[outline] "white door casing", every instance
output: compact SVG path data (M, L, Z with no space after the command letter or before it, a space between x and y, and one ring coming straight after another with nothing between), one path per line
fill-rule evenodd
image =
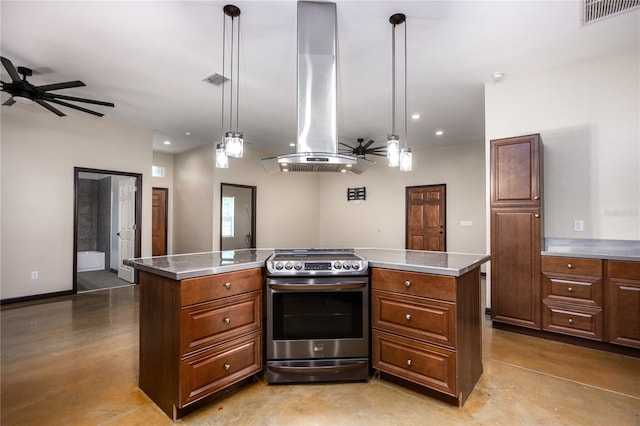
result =
M118 204L119 202L118 217L118 277L131 283L134 283L134 268L123 264L123 260L135 257L135 238L136 226L135 221L136 179L132 177L119 181L119 189Z

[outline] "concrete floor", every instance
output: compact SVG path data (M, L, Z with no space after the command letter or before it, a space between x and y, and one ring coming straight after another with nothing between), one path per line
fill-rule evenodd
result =
M376 378L367 383L272 386L257 382L182 419L179 423L194 425L401 425L640 425L640 359L535 338L492 329L486 318L483 330L483 355L484 373L465 406L459 409ZM173 423L137 388L138 346L138 287L123 287L34 303L3 306L1 312L1 425L169 425Z

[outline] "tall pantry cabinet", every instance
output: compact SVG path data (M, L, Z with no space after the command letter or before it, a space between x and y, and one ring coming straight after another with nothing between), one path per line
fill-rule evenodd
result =
M502 139L491 140L490 147L491 270L491 316L493 321L537 329L541 329L541 284L542 208L543 174L542 142L539 134L534 134Z

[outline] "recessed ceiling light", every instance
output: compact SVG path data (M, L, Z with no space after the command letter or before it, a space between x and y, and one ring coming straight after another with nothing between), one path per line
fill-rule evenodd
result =
M170 141L166 140L164 142L165 145L169 145L172 143Z
M294 143L289 143L290 148L291 147L295 147L297 145Z
M411 119L415 120L420 119L421 115L417 113L415 113L411 115Z
M436 132L435 130L435 135L438 136L442 136L444 133L444 131L442 130L437 130Z
M190 131L186 131L185 134L187 136L191 136L191 132Z
M491 77L492 79L497 82L502 80L505 76L505 73L503 72L496 72L491 75Z

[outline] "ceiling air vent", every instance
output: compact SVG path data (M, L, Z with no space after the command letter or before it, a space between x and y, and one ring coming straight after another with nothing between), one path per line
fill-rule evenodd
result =
M583 24L587 24L634 9L640 7L640 0L584 0L583 19Z
M221 74L217 73L213 73L213 74L203 79L203 81L214 85L219 86L230 79L227 77Z

